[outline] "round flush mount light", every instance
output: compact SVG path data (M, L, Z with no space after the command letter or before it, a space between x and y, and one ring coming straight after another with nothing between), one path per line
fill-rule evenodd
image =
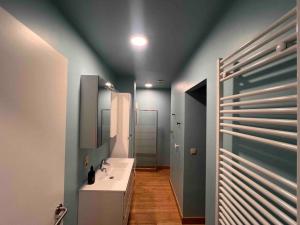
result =
M130 42L133 47L143 48L147 46L148 44L148 39L143 35L134 35L130 37Z
M153 85L150 83L146 83L145 86L147 88L151 88Z

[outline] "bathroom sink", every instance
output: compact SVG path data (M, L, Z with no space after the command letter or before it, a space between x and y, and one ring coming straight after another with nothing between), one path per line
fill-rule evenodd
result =
M105 165L106 171L104 169L103 171L99 170L96 171L95 179L95 183L91 185L84 185L81 189L82 191L86 190L101 191L122 191L126 190L126 189L130 175L132 172L134 161L134 159L128 158L110 158L106 161L110 164L109 165Z
M101 180L105 180L109 182L110 181L115 180L113 181L119 180L119 181L123 179L124 177L124 170L122 170L114 168L107 168L107 169L106 173L105 171L98 171L97 174L97 179Z
M111 168L116 168L116 169L118 168L123 169L129 167L127 166L131 166L132 160L127 158L109 158L107 161L110 165Z
M113 181L118 181L123 180L121 179L125 176L121 173L118 173L114 172L109 174L108 175L105 179L109 181L115 180Z
M111 158L106 161L110 164L104 166L107 170L97 170L94 184L90 185L86 183L79 191L78 224L81 225L93 225L97 224L110 225L124 225L128 218L130 210L133 192L134 176L134 159L126 158Z
M128 163L126 162L115 162L113 165L114 168L126 168L128 165Z

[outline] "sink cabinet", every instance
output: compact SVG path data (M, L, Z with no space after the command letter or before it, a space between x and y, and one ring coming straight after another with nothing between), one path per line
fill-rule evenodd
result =
M129 173L126 173L124 180L128 182L124 187L119 189L115 187L111 188L97 188L97 183L94 188L89 186L94 186L92 185L85 185L79 192L79 198L78 221L78 225L127 225L131 206L131 202L133 193L134 177L133 166L133 162ZM114 181L111 181L113 186L118 184L113 184ZM97 175L96 178L95 184L97 181Z

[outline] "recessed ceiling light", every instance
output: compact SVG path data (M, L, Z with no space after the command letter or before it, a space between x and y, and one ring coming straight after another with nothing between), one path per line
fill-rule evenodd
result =
M142 47L146 47L148 44L148 40L145 36L141 35L133 35L132 37L131 35L130 42L132 46L141 48Z
M146 83L145 86L147 88L151 88L153 85L150 83Z

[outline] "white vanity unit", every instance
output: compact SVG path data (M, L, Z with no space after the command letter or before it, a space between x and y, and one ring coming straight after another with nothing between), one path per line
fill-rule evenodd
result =
M85 184L79 191L78 225L127 225L133 191L134 177L133 169L134 159L128 158L110 158L106 161L111 165L105 166L107 171L97 171L94 184L90 185Z

